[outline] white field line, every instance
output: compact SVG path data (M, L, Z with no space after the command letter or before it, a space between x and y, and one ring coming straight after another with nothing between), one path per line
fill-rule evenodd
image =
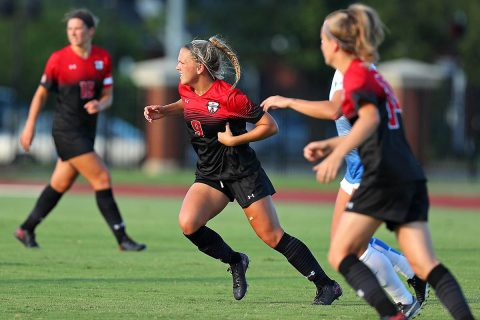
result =
M23 198L27 198L38 197L40 193L45 187L44 185L22 184L0 184L0 197L8 197Z

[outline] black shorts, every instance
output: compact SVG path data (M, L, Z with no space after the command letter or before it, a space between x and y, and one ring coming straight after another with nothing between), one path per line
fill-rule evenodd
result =
M94 136L90 136L78 133L58 132L54 132L53 137L57 153L61 160L65 161L77 156L94 151L94 143L95 139Z
M267 196L271 196L276 192L270 180L261 166L256 172L246 177L235 180L214 180L196 176L195 183L204 183L222 192L228 197L230 201L236 200L242 208L246 208L255 202Z
M393 231L399 226L405 224L416 221L428 221L429 198L425 181L415 181L413 182L390 186L374 187L360 185L358 189L354 192L350 201L347 205L346 211L354 212L367 215L383 221L386 223L387 228Z

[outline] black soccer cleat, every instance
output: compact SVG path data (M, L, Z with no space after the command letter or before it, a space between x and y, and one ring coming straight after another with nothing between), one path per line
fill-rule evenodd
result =
M333 284L323 286L322 288L317 288L317 292L312 304L317 305L330 305L343 294L342 290L339 284L335 281L333 281Z
M119 247L120 251L142 251L146 249L146 245L144 244L138 243L131 239L130 237L126 236L125 236L121 243L120 241Z
M410 279L407 280L407 283L414 289L417 301L422 305L422 308L424 305L429 295L429 286L427 282L422 280L415 275L415 276Z
M236 300L241 300L245 295L247 291L248 285L245 275L249 264L249 259L246 254L240 253L241 257L241 261L237 263L231 264L227 270L232 274L233 284L233 295Z
M30 248L39 248L39 246L37 242L36 241L34 232L33 232L19 228L17 228L14 234L15 238L19 240L25 247Z

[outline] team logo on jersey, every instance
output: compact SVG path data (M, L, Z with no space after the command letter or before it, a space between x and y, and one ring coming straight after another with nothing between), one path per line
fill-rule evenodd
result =
M77 65L75 64L69 64L68 67L69 70L76 70L77 69Z
M104 67L104 62L101 60L98 60L94 61L94 63L96 70L102 70Z
M209 101L207 105L207 106L209 113L214 114L220 107L219 108L219 103L215 102Z

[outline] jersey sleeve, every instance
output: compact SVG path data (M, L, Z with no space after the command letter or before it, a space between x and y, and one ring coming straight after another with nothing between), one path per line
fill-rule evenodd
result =
M343 77L342 73L338 70L337 69L332 80L329 96L329 100L333 100L332 99L334 95L337 91L343 90Z
M342 113L349 119L357 118L358 111L361 106L366 103L370 103L378 105L378 99L376 95L372 78L368 76L368 69L361 67L357 67L346 75L343 82L344 88L344 99L342 105Z
M233 92L229 95L227 103L228 103L228 108L230 112L231 117L235 119L242 119L248 122L253 123L257 123L264 114L263 107L262 109L259 105L255 105L244 93L237 89L233 89Z
M59 56L57 52L54 52L49 58L47 62L43 73L40 81L40 85L44 87L49 91L53 91L57 90L58 86L58 70Z

